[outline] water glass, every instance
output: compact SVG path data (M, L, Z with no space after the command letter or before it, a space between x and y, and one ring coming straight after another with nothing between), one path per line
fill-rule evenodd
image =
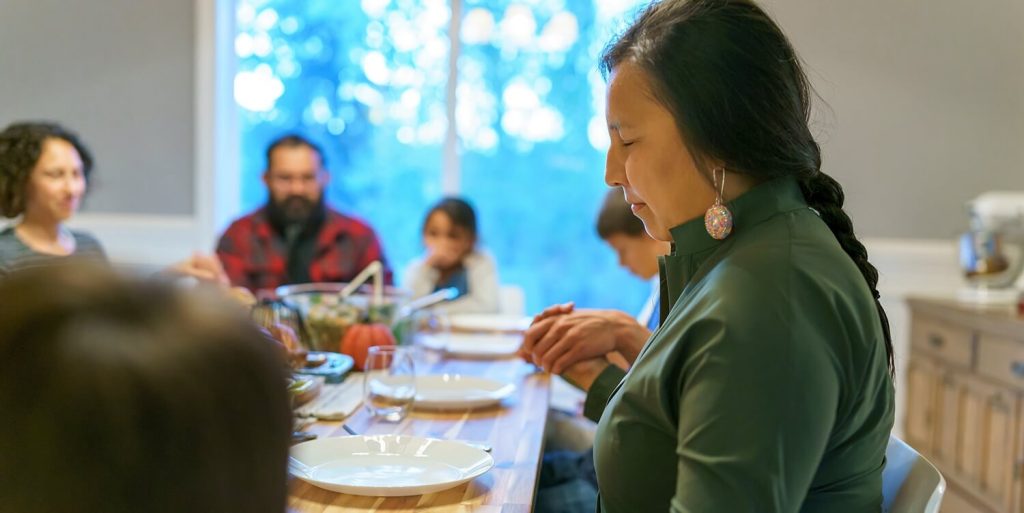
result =
M412 406L415 395L415 376L413 358L409 348L390 346L374 346L369 348L364 370L364 405L375 419L379 419L389 422L398 422L405 418Z

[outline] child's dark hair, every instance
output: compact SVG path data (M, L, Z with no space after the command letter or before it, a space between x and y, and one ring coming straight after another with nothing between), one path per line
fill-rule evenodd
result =
M633 214L625 198L621 188L612 188L606 195L599 212L596 224L597 233L604 241L615 235L625 235L631 237L640 237L646 234L645 228L642 221Z
M453 225L457 226L466 230L473 240L477 240L477 222L475 210L470 203L460 198L452 197L448 197L443 199L433 206L428 212L424 220L422 231L425 232L428 221L435 213L440 212L446 214L451 221Z

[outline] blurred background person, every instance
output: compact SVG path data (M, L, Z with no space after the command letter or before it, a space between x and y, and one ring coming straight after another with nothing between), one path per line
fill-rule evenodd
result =
M329 179L322 150L310 140L297 135L286 135L272 142L266 150L266 168L262 177L269 194L267 203L255 211L233 222L220 239L216 252L232 284L247 288L254 292L263 289L273 289L281 285L312 282L348 282L373 261L380 261L385 267L385 281L390 284L391 276L383 250L373 229L361 220L343 214L327 206L324 199L324 189Z
M65 224L78 209L87 189L87 183L93 167L92 155L76 134L57 124L44 122L22 122L12 124L0 132L0 214L8 218L18 218L15 224L0 231L0 268L10 271L52 262L59 259L72 256L106 262L106 256L100 243L88 233L70 230Z
M421 297L444 288L455 288L458 292L458 298L438 305L434 309L450 313L497 313L499 309L499 281L496 263L491 255L478 247L477 217L473 207L465 200L458 198L445 198L433 206L428 212L423 224L422 237L426 251L424 255L410 264L405 273L405 285L412 293L414 298Z
M606 195L596 221L598 235L617 253L619 265L635 276L651 283L651 293L636 316L614 309L575 309L573 303L552 306L536 317L524 338L523 356L531 359L535 351L546 356L549 365L564 365L563 360L588 351L601 354L610 361L627 369L628 363L618 350L631 354L639 350L659 324L659 298L658 257L669 252L671 244L651 238L646 232L642 221L633 214L621 188L612 188ZM582 416L582 405L586 395L557 376L552 381L552 400L555 405L549 414L545 436L546 446L535 507L538 513L590 513L597 507L597 484L593 460L593 446L596 424Z
M86 232L69 229L66 224L77 211L86 193L93 166L93 157L88 148L74 132L56 123L48 122L15 122L0 132L0 216L17 219L14 224L0 231L0 276L20 269L63 262L70 257L106 262L105 252L97 239ZM227 285L226 276L216 257L195 253L167 268L164 272Z

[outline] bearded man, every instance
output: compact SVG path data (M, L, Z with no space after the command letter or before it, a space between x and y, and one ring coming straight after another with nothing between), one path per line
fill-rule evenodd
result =
M309 140L297 135L287 135L272 141L266 152L267 165L262 178L268 190L268 203L257 210L233 222L220 239L216 252L233 286L245 287L254 292L287 284L314 282L347 282L374 260L380 260L388 268L383 251L374 230L365 222L334 210L325 204L324 189L329 180L322 149ZM388 269L385 274L386 282L391 283L391 273Z

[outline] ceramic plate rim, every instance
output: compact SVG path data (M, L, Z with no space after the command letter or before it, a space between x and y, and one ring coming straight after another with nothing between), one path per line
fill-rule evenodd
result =
M394 434L374 434L369 435L350 435L322 438L301 443L291 447L288 454L303 464L307 463L293 454L296 449L302 450L315 448L325 450L316 446L337 446L348 441L359 440L364 441L376 439L407 439L409 444L422 444L454 445L478 453L482 463L479 467L455 480L428 484L397 486L369 486L349 485L318 480L310 476L304 475L289 467L289 474L318 488L351 495L373 497L400 497L422 495L441 491L456 487L473 480L491 470L496 465L492 455L481 449L456 440L447 440L416 435Z
M515 356L518 349L522 343L522 337L521 333L505 332L483 333L465 333L457 332L446 335L449 337L448 343L443 345L443 348L446 353L456 357L479 359L502 359ZM451 344L451 337L468 338L480 337L481 338L497 338L518 339L518 342L511 351L489 351L475 350L465 347L452 349ZM486 343L482 346L486 347Z
M449 315L448 322L453 331L490 333L522 333L528 328L531 321L531 317L506 314L486 314L458 313Z
M416 375L417 393L413 406L420 409L439 410L480 408L499 404L514 393L517 388L515 384L481 377L456 373L447 373L443 374ZM482 382L495 385L493 391L489 391L486 396L472 399L436 399L432 400L421 398L419 382L424 379L442 379L446 376L462 380Z

